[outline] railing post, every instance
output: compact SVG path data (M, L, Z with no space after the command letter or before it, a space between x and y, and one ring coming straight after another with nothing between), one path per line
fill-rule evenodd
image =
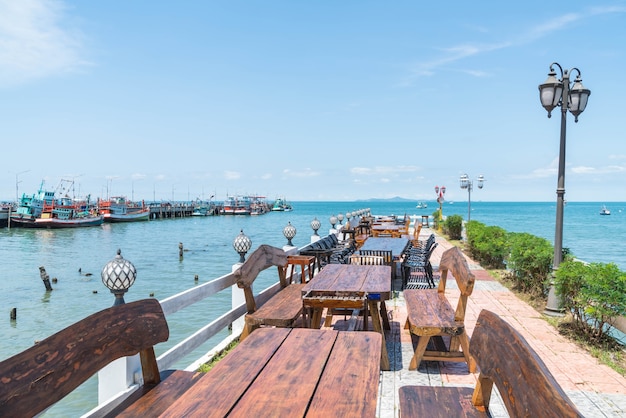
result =
M125 391L132 385L142 380L141 365L139 354L133 356L120 358L110 363L98 372L98 405L103 404L121 392ZM135 380L136 375L138 381Z
M232 305L232 309L234 309L242 304L246 303L245 297L244 290L238 287L237 284L231 285ZM242 316L234 321L232 324L232 333L235 335L239 335L243 331L245 323L245 316ZM232 272L234 272L240 268L243 263L238 262L232 266Z

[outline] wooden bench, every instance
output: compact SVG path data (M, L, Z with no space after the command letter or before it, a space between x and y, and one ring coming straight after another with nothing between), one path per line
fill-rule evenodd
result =
M238 277L237 282L238 287L243 289L248 313L245 316L245 326L240 338L243 341L253 330L261 326L288 327L294 327L296 323L302 316L303 309L302 298L302 288L306 283L295 284L290 282L287 278L286 272L288 264L287 259L287 254L281 249L266 245L260 245L234 274ZM280 290L258 308L252 287L259 273L271 266L277 266L280 283Z
M124 407L161 387L168 388L169 396L157 397L164 411L169 401L191 386L201 374L181 371L159 373L153 346L169 339L169 330L160 303L155 299L147 299L112 307L93 314L82 320L41 341L32 347L0 363L0 416L34 416L63 398L109 363L119 358L139 353L142 367L143 383L124 403Z
M473 292L475 279L461 251L455 246L443 252L439 267L441 278L437 289L405 289L403 293L407 309L407 318L406 327L413 334L419 337L417 347L409 366L409 370L416 370L422 360L445 361L466 361L470 372L475 372L475 363L469 353L469 341L465 328L464 321L468 296ZM456 280L460 295L455 311L445 296L446 284L448 273L452 274ZM431 338L435 346L435 350L426 350ZM450 341L447 347L443 337L450 337Z
M494 382L500 394L510 417L583 417L561 388L543 362L524 338L506 322L493 312L481 310L470 344L470 351L480 367L480 373L475 388L442 386L404 386L399 389L400 416L409 417L490 417L488 410Z

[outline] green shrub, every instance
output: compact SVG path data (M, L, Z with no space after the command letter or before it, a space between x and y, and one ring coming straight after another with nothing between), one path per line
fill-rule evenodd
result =
M443 229L445 233L453 240L457 240L461 239L462 235L463 219L460 215L451 215L446 218Z
M594 263L587 265L573 260L561 263L555 274L555 290L560 297L564 308L573 313L577 328L592 338L602 339L612 326L615 318L626 314L626 274L620 270L615 263Z
M511 276L520 290L526 292L536 295L545 295L549 282L549 277L552 269L553 247L550 242L545 239L526 233L509 233L510 253L507 258L507 267L511 272Z
M493 268L497 269L504 268L505 264L504 261L509 252L508 233L502 228L495 226L488 226L476 221L471 221L466 224L466 231L468 239L469 250L472 257L480 263L489 268Z

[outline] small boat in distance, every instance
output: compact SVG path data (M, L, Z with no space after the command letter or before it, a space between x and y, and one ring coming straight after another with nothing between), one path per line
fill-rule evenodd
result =
M427 203L425 202L418 202L418 204L416 206L417 209L422 209L422 208L424 209L428 207Z
M610 215L611 213L609 209L604 205L601 207L600 214L601 215Z
M143 203L145 202L137 203L127 200L126 197L120 196L116 196L106 200L102 200L98 202L99 213L102 214L105 222L124 222L145 221L150 219L150 208Z
M284 198L277 198L274 203L272 207L272 211L290 211L293 209L291 205L287 203L286 199Z

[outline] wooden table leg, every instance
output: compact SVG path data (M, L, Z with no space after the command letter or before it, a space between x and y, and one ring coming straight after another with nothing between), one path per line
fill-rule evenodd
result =
M378 301L368 299L368 304L372 319L372 324L375 331L380 333L382 337L381 358L381 369L385 371L390 371L390 363L389 359L386 345L386 341L384 332L382 328L381 319L380 313L378 305Z
M382 319L383 326L385 330L391 330L389 321L388 312L386 308L385 300L381 300L380 312Z

